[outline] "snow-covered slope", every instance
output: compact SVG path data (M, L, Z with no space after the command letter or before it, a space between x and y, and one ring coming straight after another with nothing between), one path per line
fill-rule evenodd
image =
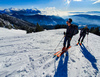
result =
M53 57L53 54L62 48L63 42L62 40L60 44L57 48L56 51L54 50L62 38L63 37L63 33L65 30L66 29L52 30L35 33L29 34L24 34L20 35L16 34L12 35L15 31L13 29L11 36L8 36L7 31L3 29L4 30L0 29L0 36L3 33L6 34L3 36L7 35L7 37L3 38L4 37L0 37L0 77L100 77L100 71L99 73L100 67L100 37L90 33L88 37L88 42L87 40L87 36L85 39L82 46L75 46L79 37L79 34L75 35L72 40L71 42L71 46L72 46L68 51L68 56L66 56L66 53L59 58ZM1 34L1 30L2 32Z
M15 36L19 35L26 34L26 31L22 30L24 31L20 30L10 29L4 28L0 28L0 37L4 37Z

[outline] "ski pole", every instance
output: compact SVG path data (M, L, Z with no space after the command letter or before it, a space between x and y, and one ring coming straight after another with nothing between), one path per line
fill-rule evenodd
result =
M60 41L59 43L54 50L55 52L56 50L56 49L59 45L63 39L64 37L63 35L63 37Z
M88 46L88 34L87 36L87 48Z

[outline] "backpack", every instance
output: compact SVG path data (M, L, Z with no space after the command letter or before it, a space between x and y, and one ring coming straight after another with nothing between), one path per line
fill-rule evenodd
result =
M78 26L74 24L72 24L73 30L74 28L73 35L74 35L78 34L79 30L78 31Z
M88 34L89 33L89 29L87 28L82 28L80 34Z

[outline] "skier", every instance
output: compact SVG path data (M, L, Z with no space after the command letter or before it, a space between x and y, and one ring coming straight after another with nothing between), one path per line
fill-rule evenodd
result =
M77 46L80 43L80 45L82 45L82 43L87 33L87 35L89 34L89 30L86 24L86 25L84 28L81 29L81 31L80 31L80 37L79 36L78 43L77 43ZM80 42L80 39L81 39L81 42ZM82 39L81 38L82 38Z
M79 31L78 30L78 26L74 24L71 24L72 20L70 17L66 22L67 26L68 24L66 31L65 33L64 31L64 39L63 46L62 50L59 51L54 54L55 55L58 57L59 57L68 50L71 46L70 47L70 42L74 34L75 36ZM67 48L66 45L66 41L67 43ZM62 51L62 52L61 53L61 51ZM67 54L66 53L66 55L67 55Z
M67 43L67 49L71 47L70 44L70 42L73 36L74 28L73 28L71 23L72 21L72 19L70 17L66 22L67 26L68 24L66 31L65 33L64 31L64 37L65 35L63 46L62 50L65 50L66 48L66 41Z

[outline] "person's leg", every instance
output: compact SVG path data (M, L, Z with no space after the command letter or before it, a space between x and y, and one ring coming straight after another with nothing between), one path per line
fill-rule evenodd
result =
M81 34L78 40L78 44L79 43L82 36Z
M82 36L81 34L78 40L78 43L76 44L77 46L80 42L80 40Z
M70 38L66 38L68 39L67 46L68 49L70 45L70 40L71 42Z
M62 50L65 50L66 48L66 43L67 39L66 36L65 36L63 44L63 46Z
M82 38L81 43L82 43L86 35L85 33Z
M66 43L67 39L65 36L64 40L63 47L66 47Z

